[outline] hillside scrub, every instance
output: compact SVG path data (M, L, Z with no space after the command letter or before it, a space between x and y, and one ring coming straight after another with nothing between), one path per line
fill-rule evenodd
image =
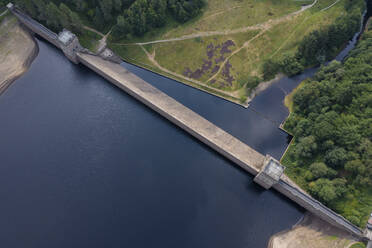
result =
M15 3L33 17L40 21L46 23L48 27L55 31L59 31L64 27L79 33L83 32L83 24L93 27L102 32L106 32L112 28L112 35L113 39L123 38L129 35L141 36L151 29L164 26L169 18L181 23L185 22L199 14L205 4L203 0L69 0L65 1L59 0L36 0L32 1L26 0L15 0Z
M346 217L355 224L364 227L368 216L372 208L372 72L372 30L364 34L357 47L352 51L344 63L333 61L327 66L322 67L318 73L311 79L304 82L302 87L297 90L293 97L293 111L285 124L285 129L294 134L295 140L281 162L287 167L287 174L315 197Z
M308 34L304 38L300 43L297 50L294 54L285 54L279 58L267 60L263 65L263 76L264 80L269 80L275 77L276 74L280 72L285 74L291 76L301 73L307 67L317 66L322 64L336 56L339 51L343 48L346 42L352 38L355 33L359 30L361 17L364 9L364 0L359 0L357 1L348 1L344 4L344 8L347 12L347 14L336 19L336 21L330 25L319 30L315 30Z

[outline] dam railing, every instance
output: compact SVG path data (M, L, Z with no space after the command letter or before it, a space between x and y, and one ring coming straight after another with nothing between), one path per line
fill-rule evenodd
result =
M272 187L295 202L317 216L331 224L343 230L346 230L359 237L363 237L363 231L342 216L338 214L310 196L306 194L297 188L291 185L283 180L281 180Z

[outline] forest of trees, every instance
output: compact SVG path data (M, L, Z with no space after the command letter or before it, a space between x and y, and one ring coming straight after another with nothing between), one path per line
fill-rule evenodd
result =
M264 80L269 80L275 77L276 74L280 72L290 76L292 76L303 72L304 68L320 65L336 56L337 54L343 47L353 36L360 29L360 22L363 8L365 4L364 0L350 1L352 0L346 2L344 7L347 14L338 18L334 23L320 30L316 30L306 35L299 45L298 51L294 54L285 54L277 59L271 59L266 61L263 66L263 74Z
M107 32L109 28L113 28L112 35L114 39L126 38L127 35L141 36L152 28L161 27L165 25L168 20L172 19L179 22L186 22L200 13L205 4L203 0L35 0L31 1L27 0L14 0L15 3L33 17L42 22L55 31L59 31L63 27L71 29L75 32L82 32L81 28L84 23L103 32Z
M305 81L303 86L297 90L293 97L294 109L284 127L294 134L295 142L283 162L288 168L287 172L294 178L315 197L340 212L355 224L363 226L372 207L372 57L372 30L364 34L359 44L350 54L344 63L333 61L328 66L322 67L313 79Z

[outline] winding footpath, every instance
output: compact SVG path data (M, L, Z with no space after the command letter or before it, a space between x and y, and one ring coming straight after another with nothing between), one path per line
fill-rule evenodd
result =
M239 103L239 90L231 91L226 91L210 86L207 84L218 77L229 60L240 51L249 47L253 41L260 37L273 27L298 16L305 11L315 6L320 0L314 0L312 4L304 6L299 10L273 20L271 19L265 22L250 26L243 27L235 29L222 30L218 31L204 31L173 38L156 40L144 42L130 43L112 43L116 45L131 46L131 45L140 46L145 53L149 61L157 68L172 76L183 79L199 86L210 90L216 92L229 96L237 100L233 101ZM155 57L155 48L151 55L144 46L147 45L187 40L202 37L207 37L221 35L228 35L249 32L247 31L257 30L260 32L252 38L248 40L240 47L235 50L226 58L224 60L217 71L209 78L204 82L193 79L172 71L160 65ZM296 33L297 27L280 46L274 53L272 57L276 55L288 42ZM236 6L224 11L220 11L206 18L217 15L235 8L239 8L241 6ZM337 0L326 8L321 9L321 11L325 11L331 8L341 0ZM310 18L308 17L298 25L300 26ZM208 93L218 96L220 96L215 94L208 91Z

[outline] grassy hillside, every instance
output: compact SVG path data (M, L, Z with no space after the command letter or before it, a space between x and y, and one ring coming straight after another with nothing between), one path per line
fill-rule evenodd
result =
M310 0L301 1L285 0L248 0L242 1L208 0L206 5L201 15L182 25L172 22L160 29L153 29L142 37L128 36L124 39L111 41L110 47L121 56L131 62L154 71L169 75L182 82L221 95L229 96L230 100L241 103L246 103L253 88L257 86L258 82L263 81L263 66L266 60L280 60L285 56L294 56L305 35L315 30L320 30L334 23L337 18L348 15L345 6L350 0L319 0L314 2ZM304 5L309 5L315 2L313 6L301 11ZM363 1L358 3L363 9Z
M21 0L13 0L16 4L30 15L56 32L64 28L68 28L77 34L82 44L93 51L98 51L108 40L108 46L119 55L130 62L162 74L192 86L241 104L246 105L254 95L254 89L260 82L271 80L279 73L290 75L298 74L305 68L319 64L337 54L358 28L361 13L364 8L364 0L150 0L39 0L35 1Z

